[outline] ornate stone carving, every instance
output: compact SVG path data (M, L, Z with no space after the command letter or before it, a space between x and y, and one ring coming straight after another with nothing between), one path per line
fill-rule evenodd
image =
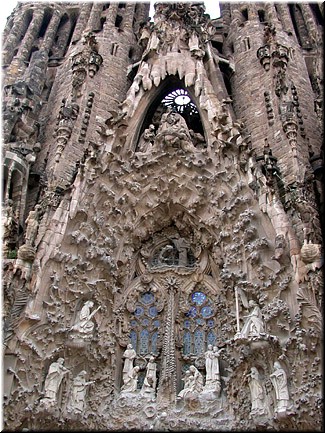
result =
M57 142L57 146L55 158L56 162L58 162L66 145L67 144L72 132L75 120L77 119L79 111L79 105L73 102L63 99L57 120L57 127L55 133L56 140Z

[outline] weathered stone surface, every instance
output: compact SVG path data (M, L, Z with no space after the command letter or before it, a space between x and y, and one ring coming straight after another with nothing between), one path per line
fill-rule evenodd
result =
M221 17L212 20L205 14L204 3L156 3L154 20L148 19L149 3L58 3L19 3L7 24L4 35L4 194L3 198L4 424L5 430L176 431L322 430L322 341L323 241L321 228L324 221L322 163L322 28L323 8L319 4L221 3Z

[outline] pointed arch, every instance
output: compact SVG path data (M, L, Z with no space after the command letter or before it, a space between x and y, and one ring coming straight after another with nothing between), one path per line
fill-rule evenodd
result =
M152 86L152 88L144 93L132 118L129 123L128 145L126 146L129 150L134 151L141 135L150 124L154 115L162 101L166 96L177 89L183 89L188 92L192 102L194 103L197 109L198 113L195 119L191 122L187 122L188 127L196 132L198 132L204 136L207 144L208 140L208 121L206 120L206 116L200 108L199 102L194 93L194 89L185 86L184 80L174 75L170 75L163 80L158 87Z

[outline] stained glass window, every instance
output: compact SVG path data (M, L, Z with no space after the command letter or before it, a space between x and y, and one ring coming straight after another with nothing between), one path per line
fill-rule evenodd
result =
M130 339L133 347L137 353L143 356L153 353L153 354L157 354L158 331L160 324L158 311L155 302L155 295L151 292L148 291L140 295L134 311L133 316L130 321L131 332L130 333Z
M198 355L206 351L207 345L209 344L216 345L215 321L214 319L215 309L209 297L202 291L195 291L190 295L189 300L190 307L184 316L183 327L183 351L184 355Z
M166 96L162 101L165 106L170 107L179 113L188 112L190 115L198 113L197 109L195 105L192 101L187 90L180 88L173 91Z

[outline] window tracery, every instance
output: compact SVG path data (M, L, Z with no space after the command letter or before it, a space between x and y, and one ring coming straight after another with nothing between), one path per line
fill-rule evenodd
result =
M130 321L130 339L133 347L139 355L144 356L150 354L158 354L157 342L158 340L158 332L160 324L159 312L157 306L155 295L151 292L148 291L139 295L133 315Z
M200 355L205 351L208 344L215 345L216 341L215 322L215 310L211 301L204 291L199 290L192 292L189 298L189 303L190 307L184 315L183 324L183 355Z

